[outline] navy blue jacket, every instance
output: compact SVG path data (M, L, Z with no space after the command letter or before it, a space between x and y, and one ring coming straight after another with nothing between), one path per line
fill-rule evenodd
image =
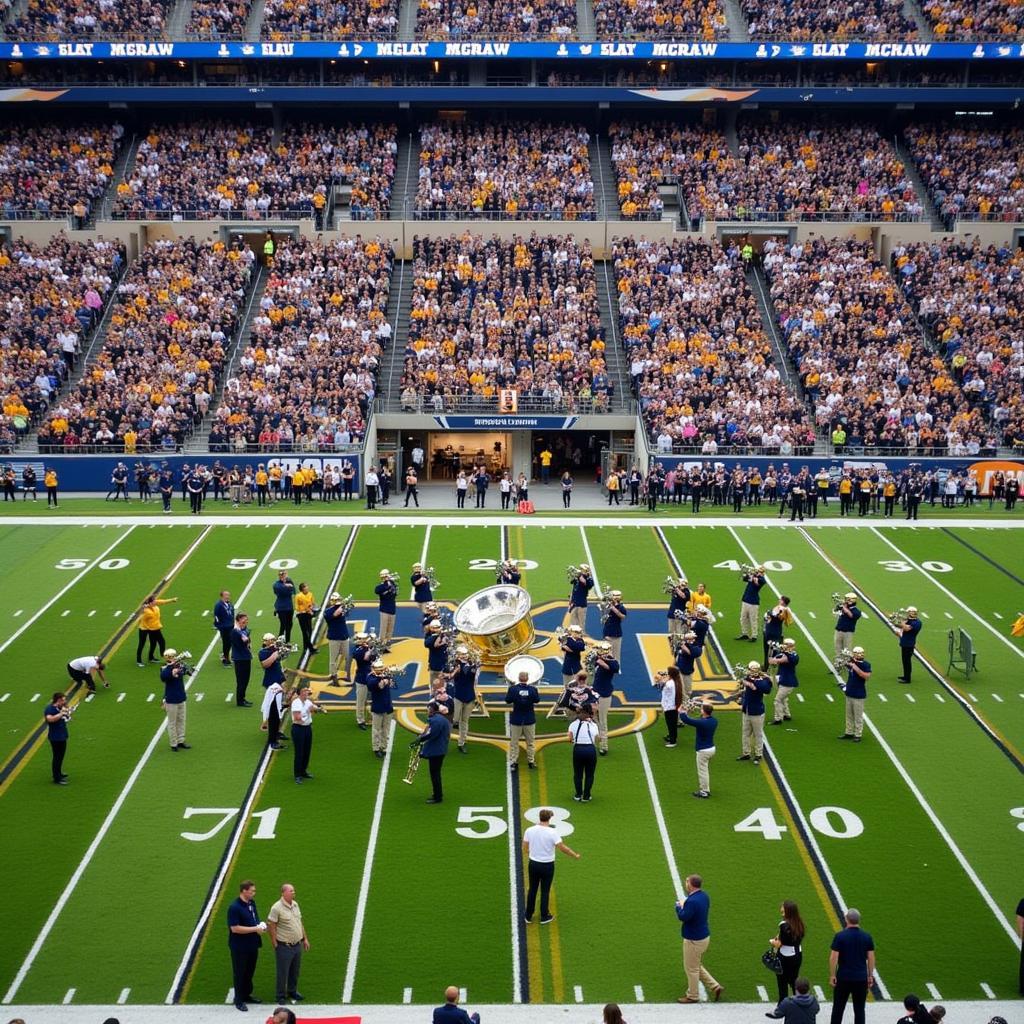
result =
M863 614L859 608L855 607L851 607L848 615L841 611L838 615L835 630L839 632L855 633L857 622Z
M426 758L447 755L451 730L451 724L448 717L439 713L435 713L428 718L428 732L421 744L421 756Z
M328 606L325 610L324 619L326 624L328 640L343 641L350 638L343 605L339 603Z
M374 656L369 646L365 644L357 644L353 652L353 657L356 665L355 678L356 683L366 684L371 667L374 660Z
M715 746L714 735L719 723L713 716L708 717L692 718L687 713L680 713L679 721L694 728L696 732L695 750L702 750L711 748Z
M854 671L851 666L849 671L845 691L846 696L857 699L865 699L867 695L866 687L867 681ZM857 663L860 670L867 673L871 672L871 664L864 659Z
M697 644L682 644L675 656L675 665L684 676L690 676L693 674L696 657L696 651L700 649Z
M280 657L268 668L264 668L264 674L262 684L265 687L269 687L272 683L276 682L284 684L285 678L283 666ZM261 648L257 656L261 662L273 653L274 648Z
M180 667L173 665L166 665L161 669L160 676L161 681L164 685L164 703L173 704L184 703L186 699L185 681L184 672Z
M917 636L922 627L922 623L920 619L913 618L907 620L906 624L912 628L908 631L904 631L900 633L899 642L899 646L903 648L915 648Z
M760 590L766 583L765 577L760 575L755 574L747 581L742 598L742 603L760 605L760 598L759 594Z
M424 603L432 601L432 592L428 581L417 573L413 573L410 577L410 581L414 588L414 601L417 603ZM418 584L414 581L421 578L423 582Z
M424 639L424 645L428 652L428 666L430 671L444 671L447 666L447 645L446 638L440 634L435 635L431 634Z
M677 593L673 590L668 610L668 619L675 619L675 611L685 611L691 595L689 588L682 588L684 592L684 597L679 597Z
M260 948L262 942L259 933L236 934L230 931L232 925L255 926L259 923L260 919L254 900L245 903L239 896L229 905L227 917L228 930L228 943L230 948L240 951L252 951Z
M379 714L385 714L392 713L394 709L392 701L390 683L382 683L381 679L371 672L366 677L366 683L370 697L371 705L371 712Z
M374 591L379 599L379 612L386 614L396 614L397 607L396 602L397 587L388 580L377 585Z
M615 676L619 671L619 662L610 655L600 658L608 667L603 667L599 661L594 671L593 688L601 698L611 697L613 692L613 681Z
M769 677L763 676L754 681L756 689L752 690L745 687L740 699L742 711L749 716L756 716L765 714L764 696L770 692L772 684Z
M44 709L44 721L48 730L48 740L59 742L68 740L68 735L67 720L63 718L58 719L54 722L45 722L46 716L58 714L61 709L54 704L49 704Z
M784 654L785 660L778 665L778 685L793 688L798 687L798 680L796 674L796 666L799 661L799 655L794 652Z
M231 657L233 661L252 661L252 656L251 647L246 641L250 635L248 627L242 628L235 626L232 631L231 644Z
M459 663L454 672L452 682L453 698L463 703L470 703L474 701L476 696L475 684L477 671L473 666Z
M562 642L567 649L564 653L561 672L565 675L573 675L581 670L581 655L587 645L582 638L578 639L567 635Z
M293 585L277 579L273 585L273 591L275 595L274 611L292 611L294 607L293 603L294 589Z
M693 941L698 941L709 937L710 933L708 922L710 903L709 897L701 890L696 890L687 896L682 907L676 906L677 916L682 923L681 932L683 938Z
M570 605L573 607L587 607L588 603L588 594L594 585L592 577L588 576L584 576L578 579L573 583L570 598Z
M234 628L234 623L235 611L233 603L218 600L213 607L213 612L214 626L217 630L222 631L230 630Z
M707 621L699 618L695 618L691 626L692 631L697 634L697 641L702 649L705 644L710 625Z
M618 638L623 636L623 621L609 609L609 613L605 619L603 625L603 636ZM627 608L620 602L612 606L622 613L628 614Z
M535 706L540 700L540 695L535 685L515 683L510 686L506 694L505 703L513 706L509 720L511 725L521 726L532 725L536 722Z
M432 1024L473 1024L473 1018L462 1008L454 1004L446 1004L433 1010Z

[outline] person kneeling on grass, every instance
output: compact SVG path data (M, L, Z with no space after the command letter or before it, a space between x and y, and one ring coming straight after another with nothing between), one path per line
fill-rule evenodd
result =
M774 1011L764 1014L770 1019L782 1019L787 1024L814 1024L820 1009L817 998L810 991L810 983L806 977L798 977L795 982L795 995L785 997Z

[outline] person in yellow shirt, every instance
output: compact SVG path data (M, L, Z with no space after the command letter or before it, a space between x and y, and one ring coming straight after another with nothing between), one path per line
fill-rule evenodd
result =
M142 660L143 650L148 638L149 644L149 650L148 659L151 664L160 660L154 656L158 647L162 659L167 645L163 636L160 607L166 604L177 603L177 598L160 599L154 595L150 595L144 600L140 614L137 651L137 667L145 667Z
M56 472L52 467L48 467L45 472L44 479L44 485L47 491L47 507L58 508L58 503L57 498L58 478Z
M541 469L541 479L543 484L548 484L550 476L550 469L553 458L553 454L546 446L539 454L539 458Z
M296 506L300 506L302 501L302 497L306 481L304 470L299 466L293 472L292 477L291 492Z
M853 482L848 473L845 473L839 483L838 490L840 501L840 516L846 516L852 513Z
M303 639L303 649L314 654L316 649L313 643L312 635L315 604L315 598L305 581L299 583L298 590L295 595L295 613Z
M692 614L697 614L697 608L702 607L710 611L712 604L712 597L706 590L705 583L699 583L697 589L691 592L690 600L687 604L687 610Z
M255 482L257 493L257 505L264 508L267 504L269 481L269 476L265 469L264 464L260 463L255 476Z

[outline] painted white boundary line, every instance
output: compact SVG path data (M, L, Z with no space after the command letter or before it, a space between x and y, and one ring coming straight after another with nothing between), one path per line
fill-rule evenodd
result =
M165 723L161 722L114 803L49 915L3 999L4 1004L12 1002L17 992L34 963L57 921L118 815L166 729ZM238 599L240 605L262 574L275 548L289 527L286 523L280 529ZM196 665L196 672L186 684L186 689L191 688L201 669L215 647L220 644L220 636L215 636Z
M522 1002L522 982L520 964L520 950L522 919L519 910L520 889L517 874L517 858L521 856L516 836L516 821L514 817L513 782L514 773L505 768L506 785L507 829L509 853L509 879L512 958L513 1003L518 1004ZM506 724L509 717L506 713Z
M581 524L579 528L581 535L584 550L593 575L595 593L599 599L603 597L603 591L588 540L585 525Z
M436 523L427 522L422 550L418 560L423 566L425 570L428 565L427 559L432 525L451 525L440 521ZM415 590L410 584L409 601L415 600ZM420 525L417 522L412 525Z
M0 646L0 655L80 580L91 571L137 527L135 523L126 530L109 546L66 584L48 601L28 619L5 641Z
M903 765L866 712L863 720L913 795L951 851L999 923L1019 950L1021 942L1014 929L1003 915L998 905L934 811ZM832 660L823 650L808 629L794 613L793 619L827 667L830 674L842 683L841 677L835 671ZM754 564L758 564L750 550L743 542L733 528L728 529L737 544ZM781 593L768 575L768 584L777 596Z
M668 865L669 872L677 900L683 900L685 896L684 886L680 875L657 790L654 776L643 740L641 732L635 732L640 756L655 816L657 826Z

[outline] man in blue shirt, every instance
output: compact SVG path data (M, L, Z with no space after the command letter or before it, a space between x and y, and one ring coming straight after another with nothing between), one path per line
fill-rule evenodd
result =
M235 623L235 611L234 606L230 599L230 593L226 590L222 590L217 601L213 607L213 625L220 635L222 644L222 652L221 659L222 665L227 666L231 664L230 657L232 634Z
M621 662L621 650L623 635L623 622L628 613L622 601L621 591L612 589L609 593L610 604L602 625L602 637L609 642L614 659Z
M862 616L861 610L856 607L857 595L853 593L846 593L837 610L837 618L834 635L834 643L835 655L839 655L846 649L850 649L853 644L853 637L858 621Z
M164 654L165 664L160 673L160 678L164 686L164 696L162 704L166 715L168 737L172 751L192 748L185 742L186 708L185 666L179 659L175 649L167 649Z
M365 687L370 696L372 730L371 739L373 752L380 760L386 756L388 734L394 710L391 696L392 682L391 676L385 672L385 663L380 659L373 663L371 671L367 674Z
M578 625L569 625L567 632L560 638L559 645L564 653L561 670L563 678L563 684L568 687L582 668L581 656L586 647L586 642L583 637L583 628Z
M760 663L752 661L748 663L748 670L741 683L743 688L740 697L740 703L742 714L742 752L737 761L751 760L753 754L753 765L759 764L763 751L763 734L765 711L764 697L771 691L771 678L762 672Z
M520 671L517 682L509 686L506 694L505 703L513 706L509 717L510 729L510 770L517 771L520 739L525 741L529 769L535 769L535 725L536 721L535 708L540 699L536 686L530 683L528 673Z
M599 698L598 705L598 752L602 757L608 754L608 715L614 690L614 677L618 674L620 667L618 660L613 656L611 644L605 641L598 645L598 655L595 665L593 683L593 687Z
M434 619L429 623L424 641L424 646L428 652L428 668L430 685L433 686L447 667L448 651L448 639L442 630L441 620Z
M679 612L685 614L691 598L691 592L685 577L679 577L671 592L670 602L668 610L668 631L670 635L684 632L684 620L675 613Z
M793 638L785 638L781 652L769 658L769 664L777 666L777 686L772 725L778 725L791 720L789 699L791 692L799 686L795 668L799 661L799 656L795 651L796 643Z
M693 793L696 798L707 799L710 795L709 765L716 752L714 736L719 723L713 715L714 707L709 701L701 704L701 718L692 718L685 712L679 713L679 722L695 729L695 743L698 790Z
M697 635L697 642L703 650L706 642L706 637L710 628L710 623L708 617L709 613L707 607L701 604L694 606L694 617L691 622L690 629Z
M246 880L240 883L240 896L229 905L227 916L229 935L228 939L232 965L234 992L234 1006L239 1010L248 1011L247 1002L260 1002L252 996L252 986L260 948L262 944L261 936L268 926L260 919L254 900L256 888L254 881Z
M410 581L414 591L413 599L419 607L421 614L425 612L425 606L433 600L432 590L429 579L424 572L422 563L415 563L412 567Z
M51 702L44 710L44 719L46 723L52 755L51 763L53 783L66 786L68 777L62 770L68 739L68 721L71 713L66 704L66 695L59 691L54 693Z
M696 660L700 650L697 640L697 635L693 630L683 634L681 638L675 641L675 665L680 672L684 701L689 700L691 695L692 683Z
M346 610L340 594L336 592L331 594L323 613L329 649L329 672L332 684L337 685L339 678L339 667L345 679L349 680L349 662L350 634L346 618ZM357 687L357 702L356 719L358 723L364 721L364 716L366 693L362 693L362 707L360 707L359 692Z
M274 608L274 614L279 620L282 633L289 644L294 616L294 600L295 586L284 569L278 572L278 579L273 585L273 592L275 597Z
M432 787L432 796L427 800L427 804L440 804L443 800L442 775L442 765L449 746L451 726L446 709L432 701L428 708L428 725L421 734L413 743L420 745L421 757L427 760Z
M258 653L258 659L264 670L262 685L266 688L276 682L284 686L285 678L281 655L276 646L276 638L274 634L268 632L263 635L261 648Z
M831 1024L841 1024L847 1002L852 998L854 1009L854 1024L864 1024L867 993L873 984L875 965L875 949L871 935L860 928L861 915L854 907L845 912L846 927L837 933L832 940L830 956L830 983L834 990L831 1018Z
M687 994L676 1001L683 1003L699 1003L699 982L703 983L716 1002L721 998L723 988L702 964L710 940L709 917L710 900L702 888L702 878L698 875L690 875L685 879L684 886L686 894L686 901L677 901L675 908L678 919L682 922L683 954L684 969L687 980Z
M745 583L745 588L741 600L741 609L740 618L741 634L736 639L757 642L760 599L760 591L766 584L765 570L763 566L757 566L752 572L741 576Z
M791 619L789 610L790 600L788 596L782 595L775 606L765 613L764 617L763 642L763 659L762 666L767 672L769 661L769 648L772 643L780 643L783 638L784 627Z
M454 702L453 728L458 727L458 752L463 755L467 753L466 747L468 736L470 716L477 699L475 686L478 672L476 667L469 659L469 647L460 644L455 650L455 665L449 674Z
M233 664L236 682L236 707L251 707L253 703L246 700L246 692L251 676L252 658L250 634L248 626L248 616L244 613L236 613L231 638L231 659Z
M475 1012L471 1015L458 1006L459 990L456 986L449 986L445 993L446 1002L443 1006L433 1009L432 1024L480 1024L480 1014Z
M391 576L389 570L385 568L380 571L379 576L380 581L374 591L378 598L380 619L378 632L382 652L389 649L394 630L397 607L396 599L397 595L397 586Z
M913 660L917 637L922 627L917 608L909 605L906 609L907 618L902 627L898 627L900 652L902 661L902 676L897 678L900 683L910 684Z
M844 690L846 701L845 733L838 739L861 742L863 727L863 708L867 696L866 683L871 674L871 664L864 659L864 649L858 646L852 649L852 659L849 666L847 681Z
M568 608L570 625L578 625L581 629L585 629L588 600L588 594L595 584L588 565L584 563L578 567L578 571L572 584Z

